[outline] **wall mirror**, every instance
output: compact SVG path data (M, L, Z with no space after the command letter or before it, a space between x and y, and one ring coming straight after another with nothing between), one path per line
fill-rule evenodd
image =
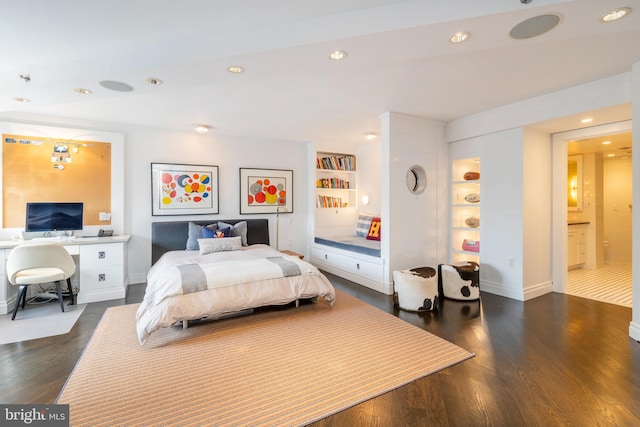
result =
M582 155L572 155L568 157L568 165L567 184L568 188L567 192L568 208L569 211L582 211L583 174L582 173Z

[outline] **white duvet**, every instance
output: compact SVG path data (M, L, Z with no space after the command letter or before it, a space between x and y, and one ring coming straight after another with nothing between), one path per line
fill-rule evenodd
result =
M198 251L174 251L165 253L148 272L146 293L136 315L138 337L140 344L144 344L148 337L159 328L170 326L181 320L191 320L206 317L213 318L228 313L269 305L281 305L303 298L322 297L332 305L335 297L335 291L329 280L312 265L295 257L284 254L266 245L252 245L237 251L217 252L201 256Z

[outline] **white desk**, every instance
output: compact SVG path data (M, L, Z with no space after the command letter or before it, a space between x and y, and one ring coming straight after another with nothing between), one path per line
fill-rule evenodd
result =
M120 235L109 237L78 237L74 239L58 239L46 241L63 245L76 261L78 269L72 278L72 287L79 287L76 300L78 304L107 300L123 298L128 284L127 269L127 254L126 247L131 235ZM37 243L44 243L41 241L0 241L0 271L3 282L0 286L0 314L6 314L13 309L18 288L8 282L5 271L6 259L13 249L20 244Z

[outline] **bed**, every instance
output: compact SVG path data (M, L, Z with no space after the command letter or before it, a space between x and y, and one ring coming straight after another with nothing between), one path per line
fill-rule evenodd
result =
M314 266L294 256L283 254L269 246L268 219L248 219L244 220L220 220L198 221L160 222L152 223L152 266L148 273L145 295L136 315L138 340L142 346L154 331L182 322L186 326L190 320L203 319L216 319L226 315L265 306L289 304L304 299L316 300L321 296L328 304L333 304L336 292L328 279ZM205 239L198 250L186 250L192 239L195 226L205 227L220 223L233 226L230 239ZM233 249L209 251L209 245L215 246L226 245Z

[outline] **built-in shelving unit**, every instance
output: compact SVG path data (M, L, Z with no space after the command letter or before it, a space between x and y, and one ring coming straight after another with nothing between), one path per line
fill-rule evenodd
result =
M355 208L357 204L356 193L357 195L356 178L356 156L349 154L326 152L317 152L316 157L316 209L336 209Z
M451 247L450 260L453 264L468 261L480 262L481 193L480 188L480 159L476 157L471 157L452 161L452 180L450 249Z

